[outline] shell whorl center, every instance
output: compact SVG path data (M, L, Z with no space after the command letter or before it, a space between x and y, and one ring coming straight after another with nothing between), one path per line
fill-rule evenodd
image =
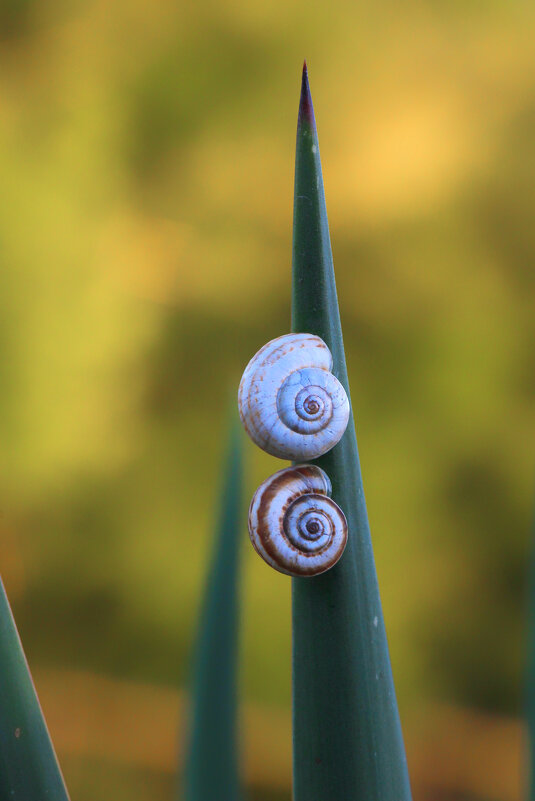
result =
M286 512L283 521L284 532L289 540L298 550L309 553L319 553L329 546L335 533L335 519L333 519L333 508L334 502L326 496L311 494L302 496L292 503Z
M314 435L326 428L332 419L334 409L332 396L329 391L334 376L323 370L313 370L309 369L298 371L288 376L282 385L277 395L277 412L282 423L292 431L304 435Z
M304 401L302 403L302 410L305 414L302 416L306 416L310 419L313 419L317 417L322 413L324 406L322 399L316 395L316 396L307 394ZM296 409L300 412L298 405L296 398Z

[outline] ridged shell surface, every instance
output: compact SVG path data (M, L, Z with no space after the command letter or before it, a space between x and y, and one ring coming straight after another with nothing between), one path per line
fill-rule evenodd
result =
M338 505L329 497L331 490L330 480L324 471L313 465L300 465L278 471L261 484L252 499L249 511L249 534L254 548L267 563L280 572L293 576L312 576L320 574L331 568L338 561L344 550L347 540L347 522L344 514Z
M240 417L249 436L263 450L279 458L301 461L316 458L330 450L339 440L346 429L349 417L349 402L344 388L332 373L332 356L325 342L319 337L309 334L288 334L270 341L252 358L245 370L240 383L238 398Z

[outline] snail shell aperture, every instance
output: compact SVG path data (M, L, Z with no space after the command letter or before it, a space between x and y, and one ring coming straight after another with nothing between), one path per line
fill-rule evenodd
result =
M325 472L315 465L300 465L281 470L264 481L256 491L251 502L248 521L250 538L255 549L266 562L280 572L294 576L312 576L320 574L331 568L341 557L347 542L347 523L343 510L330 498L331 484Z
M240 383L238 399L240 416L247 433L260 448L279 458L301 461L316 458L330 450L340 439L346 429L349 417L349 401L343 386L332 373L332 355L322 338L309 334L288 334L270 341L252 358L245 370Z

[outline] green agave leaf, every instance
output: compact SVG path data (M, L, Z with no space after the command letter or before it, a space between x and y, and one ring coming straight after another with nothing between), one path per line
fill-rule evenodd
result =
M68 795L40 706L3 584L0 579L0 801L68 801Z
M529 602L527 624L527 637L528 641L527 652L527 664L525 694L526 712L529 739L528 744L529 749L528 758L528 772L529 788L527 794L528 801L535 801L535 551L531 556L529 583ZM532 541L535 542L535 520L532 529Z
M338 564L326 573L312 578L292 579L293 645L294 800L304 801L408 801L411 797L405 753L390 662L366 509L353 416L346 431L335 448L315 461L332 480L333 498L344 511L348 521L349 537L347 548ZM320 335L333 353L334 373L349 392L322 177L317 133L305 62L297 130L294 213L292 331Z
M191 727L185 765L185 801L236 801L240 798L239 783L237 733L237 696L236 683L238 648L239 597L239 557L242 527L242 432L237 422L232 428L228 451L222 474L225 478L221 500L219 521L216 533L212 566L209 573L199 629L192 690Z

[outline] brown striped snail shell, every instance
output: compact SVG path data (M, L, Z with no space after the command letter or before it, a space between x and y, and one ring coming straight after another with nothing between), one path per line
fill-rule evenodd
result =
M252 358L245 370L240 383L238 401L241 420L251 439L262 449L279 458L301 461L317 458L334 447L345 431L349 417L349 401L344 388L332 373L332 355L322 338L309 334L288 334L270 341Z
M264 481L256 491L250 504L248 524L251 541L258 554L270 565L278 571L293 576L312 576L320 574L331 568L341 557L347 542L347 523L343 511L329 496L331 492L331 482L324 471L313 465L299 465L281 470Z

